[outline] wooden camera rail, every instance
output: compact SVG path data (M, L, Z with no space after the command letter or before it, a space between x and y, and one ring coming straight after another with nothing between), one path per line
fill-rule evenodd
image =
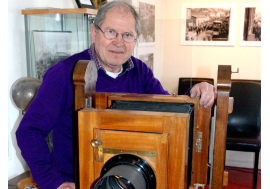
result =
M209 129L211 118L211 108L205 108L199 105L199 98L192 99L187 96L153 95L131 94L101 93L96 93L92 95L93 103L93 108L84 108L85 104L85 83L84 78L85 72L88 62L84 61L79 61L76 66L73 75L75 91L75 109L78 113L78 123L75 134L75 138L78 142L75 146L75 151L76 163L75 170L76 176L75 180L77 189L93 188L95 183L99 178L104 165L113 157L120 154L133 154L147 161L153 170L155 175L157 189L180 189L193 188L207 184L208 167ZM218 189L223 187L225 147L227 120L229 109L229 98L231 66L219 66L217 87L218 91L216 121L214 152L214 156L212 166L213 173L212 179L212 188ZM192 104L194 113L194 120L189 113L128 110L108 109L114 102L140 102ZM189 129L192 121L193 128ZM189 145L189 140L193 142ZM192 149L190 153L187 149Z

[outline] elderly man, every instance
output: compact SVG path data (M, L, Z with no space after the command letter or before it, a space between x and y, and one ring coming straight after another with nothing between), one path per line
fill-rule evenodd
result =
M118 92L148 94L170 94L164 90L160 83L153 75L152 71L141 61L132 56L133 51L140 33L140 27L139 18L135 10L125 2L113 1L99 8L92 31L92 37L93 43L89 49L61 61L50 68L46 73L37 95L28 109L16 133L18 144L21 150L22 155L28 164L35 182L43 189L70 189L75 188L73 181L73 155L72 132L73 92L72 75L72 71L75 65L78 60L93 60L97 66L98 72L98 79L96 85L97 92ZM212 85L205 83L201 83L196 85L189 91L192 98L200 96L200 104L207 107L213 104L215 96L215 89ZM51 130L53 130L53 149L50 154L45 139Z

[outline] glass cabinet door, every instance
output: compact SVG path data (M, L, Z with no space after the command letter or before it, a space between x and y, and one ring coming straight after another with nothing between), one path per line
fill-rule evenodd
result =
M91 35L92 15L86 14L35 14L31 15L27 14L29 15L25 15L25 29L26 45L27 67L27 73L28 77L34 77L39 79L42 81L44 74L48 68L63 59L74 54L82 51L89 48L91 41Z

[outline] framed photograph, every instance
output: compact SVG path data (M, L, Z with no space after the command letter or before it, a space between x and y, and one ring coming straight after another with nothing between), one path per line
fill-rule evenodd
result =
M112 0L92 0L93 4L95 5L96 9L97 9L101 8L99 7L111 1L114 1Z
M95 9L95 6L92 0L75 0L78 7L79 8L88 8Z
M139 0L139 15L141 22L141 34L138 39L138 46L151 46L155 45L155 5L153 0Z
M44 75L48 68L55 64L61 60L71 55L71 31L46 31L34 30L33 33L34 52L35 58L35 66L32 66L35 71L35 76L36 78L41 80L42 81Z
M261 3L242 3L241 12L240 32L239 41L239 46L261 46Z
M138 58L144 62L153 72L154 70L154 47L140 47L142 48L138 48Z
M182 4L181 25L181 45L199 45L228 46L234 46L235 42L235 36L236 14L236 3L210 3L206 4Z

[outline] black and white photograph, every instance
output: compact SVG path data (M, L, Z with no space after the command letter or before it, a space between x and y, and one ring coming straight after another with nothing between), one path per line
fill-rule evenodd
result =
M148 0L140 0L139 3L139 15L141 22L141 34L138 39L138 45L141 46L145 46L154 45L155 41L155 7L154 3Z
M42 81L44 75L48 68L55 64L61 60L71 55L71 32L67 31L63 32L59 31L33 31L34 50L35 54L35 68L36 78Z
M240 30L239 45L242 46L261 46L261 4L259 3L243 3L242 6L241 25Z
M154 53L151 53L147 54L143 54L139 56L139 60L140 58L145 64L146 62L146 64L153 72L153 65L154 61L153 63L154 59Z
M182 12L183 18L182 22L181 39L183 45L230 45L234 40L234 30L231 28L235 29L235 6L232 6L232 4L191 4L193 5L184 4L182 8Z
M153 72L154 70L154 48L152 47L142 47L138 49L138 58L142 60Z

